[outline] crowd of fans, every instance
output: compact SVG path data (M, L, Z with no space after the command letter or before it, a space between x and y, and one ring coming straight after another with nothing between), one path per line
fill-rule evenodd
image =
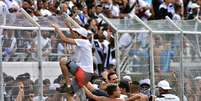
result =
M117 101L170 101L181 101L181 99L173 94L172 93L174 92L173 87L171 87L172 83L170 83L166 80L162 80L158 82L157 81L156 90L156 96L151 93L150 89L151 85L150 83L150 79L143 79L139 81L137 81L133 80L130 76L123 76L119 81L117 74L113 71L115 70L109 69L111 70L104 71L108 73L104 73L101 79L99 76L93 76L93 77L88 85L87 83L86 90L86 94L88 97L88 101L110 101L108 100ZM4 73L4 75L3 73L5 85L4 100L7 101L39 101L40 97L40 88L40 84L38 79L34 80L35 81L31 80L31 75L28 73L21 74L19 75L15 78ZM63 75L59 75L52 83L49 79L44 79L43 82L43 101L62 101L68 99L66 96L66 92L60 92L61 86L65 84L65 81ZM196 84L196 86L189 82L190 81L185 81L185 88L186 92L183 101L199 101L200 99L200 84L199 86L201 79L199 75L198 77L194 78L194 84ZM73 96L74 101L80 101L80 96L76 95ZM69 83L73 77L71 75L70 78Z
M90 34L89 39L93 34L93 41L91 41L93 45L94 67L96 76L91 81L92 84L87 86L88 89L85 94L89 96L89 101L104 99L108 99L117 98L130 101L135 101L136 98L139 101L146 101L156 99L159 101L167 96L175 101L179 101L179 98L168 93L172 89L166 79L158 83L159 91L159 96L152 96L150 90L150 79L144 79L139 81L132 81L131 77L126 76L119 80L116 73L114 71L116 62L115 57L115 49L113 32L111 27L103 21L99 15L102 14L109 18L118 19L126 19L133 18L134 13L143 20L150 20L163 19L167 16L174 20L189 19L199 18L200 12L201 0L0 0L0 15L5 14L15 14L17 17L21 7L37 21L39 17L60 16L64 17L69 16L81 26L87 29ZM37 33L34 31L26 31L4 30L0 37L3 41L3 61L37 61ZM5 94L5 101L38 101L39 97L38 88L38 80L32 81L29 74L25 73L14 79L13 77L4 74L4 81L6 85ZM57 61L60 55L71 54L75 47L71 45L66 45L59 41L56 34L50 31L42 31L41 43L42 49L43 61ZM156 56L155 61L157 71L170 72L170 61L176 61L175 56L179 54L177 48L180 46L174 46L168 43L169 40L157 35L155 39L154 55ZM119 40L119 47L122 51L132 46L135 49L127 53L135 58L133 65L149 64L148 59L149 58L148 51L146 36L138 36L139 42L131 45L133 36L127 33L124 33ZM58 92L58 89L63 85L65 81L61 75L52 83L47 79L43 81L43 91L44 95L43 99L46 101L60 101L65 98L65 93ZM185 101L200 101L200 90L195 92L195 96L190 95L192 90L193 89L187 90L186 98L184 97ZM100 96L104 96L107 98L102 98L94 97L93 94ZM185 86L191 89L189 82L187 82ZM75 101L79 101L79 97L74 96ZM161 44L164 40L168 42L166 44ZM200 78L198 77L196 82L200 82ZM111 83L114 83L118 85L112 85ZM189 56L189 52L187 52L187 56ZM138 56L142 56L139 60ZM124 51L120 54L125 54ZM68 32L65 33L69 36Z

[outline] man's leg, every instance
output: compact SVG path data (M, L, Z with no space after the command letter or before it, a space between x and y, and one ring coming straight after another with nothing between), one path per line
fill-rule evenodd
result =
M61 57L59 62L60 64L60 68L65 80L66 80L67 87L69 84L67 84L69 79L69 74L68 70L69 72L67 65L67 57Z

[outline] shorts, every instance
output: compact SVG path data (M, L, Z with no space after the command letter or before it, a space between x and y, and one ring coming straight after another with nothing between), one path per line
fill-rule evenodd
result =
M74 92L78 91L79 89L80 88L81 88L85 85L91 80L92 74L92 73L85 72L81 67L76 64L76 62L72 61L71 61L67 63L67 66L70 73L75 76L75 77L72 83L72 87Z

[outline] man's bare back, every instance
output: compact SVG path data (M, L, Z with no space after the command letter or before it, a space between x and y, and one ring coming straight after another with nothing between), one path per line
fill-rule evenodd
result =
M120 99L115 98L103 97L104 96L100 97L98 101L124 101L126 100Z
M132 94L131 97L129 97L127 101L148 101L148 96L145 95L141 93L137 93L139 94ZM136 98L137 98L137 99L136 100Z

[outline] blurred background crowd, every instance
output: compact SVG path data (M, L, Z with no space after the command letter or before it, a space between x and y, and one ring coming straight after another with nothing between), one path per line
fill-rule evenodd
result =
M102 14L109 18L118 19L132 19L135 14L144 21L151 20L165 19L165 16L169 16L173 20L191 19L200 18L200 12L201 0L0 0L0 15L5 14L20 16L20 8L22 8L36 21L47 18L56 17L61 20L64 17L69 16L81 26L87 29L89 34L89 40L93 35L93 40L91 40L93 47L95 77L91 81L96 89L100 89L107 92L105 87L109 83L118 83L122 91L122 95L128 95L122 97L126 100L130 92L144 93L147 97L151 97L150 90L150 80L146 78L136 81L131 86L132 77L126 76L118 80L117 75L115 72L116 63L115 54L114 35L112 28L106 23L103 20L99 15ZM21 30L6 30L6 28L1 36L3 43L3 61L38 61L37 52L37 31ZM4 73L5 91L5 97L6 101L19 101L20 96L24 96L22 101L38 101L38 80L30 80L30 73L23 73L25 74L19 75L15 78ZM179 47L178 36L173 37L167 37L164 35L159 35L154 38L155 42L154 43L155 66L157 72L176 72L170 68L170 62L174 61L178 61L178 56L179 54L178 49ZM128 52L131 57L132 55L135 61L130 64L136 65L140 68L145 64L149 64L149 50L147 34L141 34L137 36L138 42L132 43L132 39L137 37L128 33L124 33L119 40L119 49L125 50L129 47L133 47L133 50ZM57 34L52 31L42 31L41 41L42 51L42 61L58 61L59 57L63 55L72 54L75 46L63 44L57 37ZM63 101L65 98L64 94L56 91L64 82L62 75L61 75L53 81L47 79L43 80L44 100L47 101ZM187 75L189 74L185 72L187 80L185 82L185 101L200 101L201 99L200 74L197 74L193 81L187 78L194 78ZM196 52L193 47L189 48L189 41L184 40L185 56L191 57L191 61L195 60ZM71 37L69 32L64 32L67 36ZM136 67L130 71L138 71ZM161 80L160 76L157 77L158 81ZM178 85L175 81L170 83ZM174 39L174 41L170 42L170 38ZM135 88L128 89L133 86ZM90 91L95 91L94 88ZM120 53L124 55L124 52ZM23 84L19 83L23 81ZM175 93L177 91L171 91ZM20 93L24 92L24 95Z

